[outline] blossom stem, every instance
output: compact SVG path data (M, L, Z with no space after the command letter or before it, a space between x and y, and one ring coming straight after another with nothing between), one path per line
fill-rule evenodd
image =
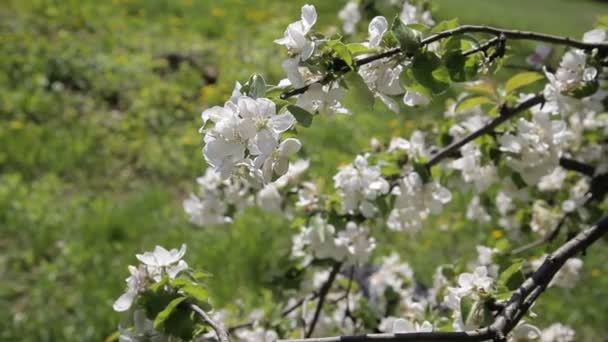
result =
M608 232L608 215L592 227L583 231L567 242L547 257L541 266L528 278L522 284L512 295L491 325L476 330L463 332L424 332L389 334L372 334L352 336L341 336L317 338L279 340L283 342L339 342L343 341L354 342L376 342L380 341L389 342L424 341L504 341L506 336L513 330L528 310L546 289L557 272L561 269L568 259L584 251Z

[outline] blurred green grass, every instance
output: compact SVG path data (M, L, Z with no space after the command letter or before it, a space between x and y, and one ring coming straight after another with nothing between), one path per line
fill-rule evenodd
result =
M272 278L286 267L282 257L290 250L289 222L252 209L230 226L202 229L190 225L181 208L181 201L195 186L193 181L204 169L198 132L202 107L223 102L236 80L244 80L255 70L274 83L282 77L280 65L282 50L272 42L297 15L303 2L216 0L145 1L141 0L83 1L9 0L0 7L0 240L0 341L98 341L115 331L119 316L111 311L111 303L121 292L127 264L135 262L134 254L160 244L170 247L188 242L187 261L215 274L209 283L216 303L221 307L240 297L247 306L261 303L260 289L272 287ZM374 137L385 140L392 135L407 135L427 118L441 113L440 103L427 112L411 111L396 115L382 110L334 120L316 120L314 127L301 132L303 143L312 161L311 175L331 186L330 178L337 166L348 161ZM599 2L555 0L519 1L436 0L441 18L461 17L461 21L579 36L591 27L593 19L608 8ZM488 235L473 225L450 226L447 233L435 228L460 220L463 198L451 205L452 210L433 221L416 237L394 234L380 235L384 250L397 248L428 285L435 265L474 254L472 243ZM537 307L541 323L559 320L575 326L589 341L606 335L604 319L608 306L597 299L608 284L608 268L597 253L589 253L579 293L551 289ZM316 1L322 29L336 23L336 14L344 1ZM182 61L173 66L171 55L181 55Z

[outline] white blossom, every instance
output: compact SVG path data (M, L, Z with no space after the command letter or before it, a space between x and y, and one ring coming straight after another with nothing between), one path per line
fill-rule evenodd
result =
M555 323L547 328L542 330L540 336L540 342L570 342L575 340L576 335L575 331L571 328L560 323Z
M341 246L345 246L347 252L346 257L346 264L362 264L368 260L371 253L376 247L375 239L369 235L369 230L367 227L358 225L354 222L348 222L344 230L337 233L337 245Z
M318 83L313 83L305 93L299 96L296 102L296 105L305 109L311 112L318 112L325 115L332 116L336 114L352 114L349 110L343 106L341 102L346 94L346 90L338 86L331 87L327 85L324 86Z
M319 195L318 190L315 184L311 182L303 182L300 189L298 191L298 199L295 204L297 208L302 208L308 211L312 211L316 209L318 205Z
M277 213L281 213L282 198L275 185L273 184L268 184L260 190L257 196L257 202L258 206L265 210L269 212Z
M567 175L567 170L560 167L556 167L552 172L547 175L543 176L540 180L538 184L538 188L542 191L556 191L561 189L564 181Z
M342 209L346 212L351 213L360 212L367 218L375 216L378 210L373 202L380 196L389 192L389 184L381 175L380 167L369 165L366 157L359 155L352 164L341 167L339 171L333 178L335 186L342 202Z
M239 341L244 342L276 342L279 337L277 333L273 330L267 330L262 327L258 326L253 328L245 328L236 330L235 334Z
M466 214L466 219L474 221L481 223L487 223L491 221L491 217L490 216L482 204L481 204L479 196L474 196L469 203L467 207Z
M425 95L419 92L412 90L407 90L403 98L403 102L407 105L412 107L425 106L429 104L430 103L430 99Z
M416 231L422 227L422 222L432 213L437 213L442 209L443 205L451 201L452 196L449 190L443 187L436 181L432 181L424 184L417 172L410 172L406 176L399 180L398 184L393 188L391 193L396 196L394 207L389 216L387 223L388 227L393 230L404 231Z
M465 325L466 322L464 320L468 317L462 317L462 314L460 310L460 304L463 297L470 297L477 301L480 297L479 296L490 292L494 285L494 280L488 276L488 269L484 266L477 266L473 273L463 273L458 276L457 281L458 287L448 287L446 296L444 299L444 303L448 307L453 310L453 315L454 321L453 326L455 330L460 331L465 330L471 327Z
M474 184L478 192L483 192L493 183L497 180L497 174L496 169L493 164L481 165L482 153L477 144L469 143L460 148L462 157L451 162L450 167L461 171L462 177L465 182Z
M421 325L417 322L412 322L406 319L390 316L382 318L379 326L379 330L383 332L398 333L426 332L433 332L433 327L431 323L425 320Z
M418 23L423 24L429 26L434 26L435 23L431 15L430 11L424 9L422 4L417 5L413 5L406 1L405 0L402 11L400 15L400 19L406 24L411 24Z
M532 231L544 236L554 229L560 219L560 215L556 213L549 209L544 201L538 200L533 203L532 209L532 218L530 222L530 226Z
M301 60L305 61L312 55L314 48L314 42L308 39L307 34L316 22L317 18L316 8L312 5L303 5L301 12L301 20L295 22L288 25L283 38L275 40L275 43L286 46L291 54L298 55Z
M298 257L306 256L308 254L303 250L308 246L312 255L319 259L323 259L330 258L341 262L345 257L347 253L346 241L336 238L336 231L335 227L320 216L318 215L310 218L309 226L302 226L299 234L294 235L292 240L293 244L292 249L292 255Z
M530 65L535 66L542 66L547 65L550 57L554 50L551 46L540 44L535 47L534 52L526 58L526 62Z
M540 329L533 325L523 321L520 321L513 329L510 333L508 337L508 342L526 342L538 340L541 334Z
M561 154L563 145L571 136L564 121L558 120L551 120L548 113L538 111L533 114L532 122L521 117L518 122L516 134L507 133L502 135L498 139L501 151L511 153L506 158L506 162L514 171L518 172L523 179L528 184L536 184L541 177L547 174L547 170L553 170L559 163L559 158Z
M403 287L411 285L414 279L414 273L408 263L401 261L398 253L394 252L388 256L383 258L380 266L369 278L369 283L370 299L372 303L372 306L376 312L383 314L386 304L385 292L388 287L392 288L395 292L400 292Z
M139 292L144 290L147 281L148 275L145 266L141 266L137 267L129 265L128 269L131 275L125 280L127 284L127 291L118 298L113 305L113 309L118 312L128 311Z
M143 263L137 267L133 266L128 267L130 275L126 280L127 286L126 292L119 297L115 302L113 306L114 310L120 312L126 311L130 309L138 294L144 290L148 284L160 281L163 274L167 274L172 280L181 272L188 268L187 263L182 259L186 252L186 246L184 243L179 250L175 249L168 250L160 246L156 246L152 252L145 252L142 254L136 254L136 258Z
M375 16L370 22L368 29L369 38L368 39L370 48L378 47L382 41L383 36L387 32L388 28L388 22L386 18L382 16Z
M355 33L357 23L361 20L361 13L360 13L357 1L351 0L338 12L338 17L343 23L343 31L347 34L351 34Z

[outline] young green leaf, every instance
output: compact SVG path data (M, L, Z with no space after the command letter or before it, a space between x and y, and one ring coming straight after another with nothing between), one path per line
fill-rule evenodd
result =
M431 93L437 95L446 91L450 85L450 79L448 70L438 57L433 53L429 51L421 52L416 54L411 68L413 77L424 87L430 90Z
M159 312L154 320L154 328L158 330L162 328L164 324L169 317L181 302L182 302L187 298L185 297L179 297L174 299L160 312Z
M344 66L344 62L349 68L352 68L354 60L353 59L350 51L347 46L343 43L339 41L332 41L328 44L332 50L332 55L342 61L343 61L342 66Z
M373 108L375 98L373 94L369 89L367 85L361 76L356 72L348 72L343 78L344 81L348 90L344 100L345 102L367 110L372 110Z
M396 16L391 26L391 30L398 42L403 52L410 54L414 54L420 49L421 45L421 33L418 31L405 25L398 16Z
M311 123L312 125L313 116L311 113L304 109L298 106L294 105L287 105L287 110L294 116L298 123L305 127L310 127Z
M475 304L475 300L470 297L465 296L461 298L460 302L460 306L461 316L465 322L469 317L470 316Z
M535 72L523 72L515 75L508 80L505 85L505 90L507 94L511 93L515 90L532 83L545 77L539 73Z
M455 112L460 112L474 107L478 105L486 104L487 103L491 103L491 101L488 97L482 96L477 96L475 97L470 97L465 99L458 104L455 109Z
M184 286L181 290L189 296L200 302L202 302L208 299L208 294L207 290L200 285L186 285L188 286Z
M502 272L498 280L499 286L503 286L512 291L516 289L524 281L524 277L521 271L522 267L523 267L524 259L516 259L509 267Z
M249 87L248 90L247 94L254 99L264 97L266 92L266 83L263 77L260 75L256 73L251 76L248 82Z
M441 21L441 22L434 26L431 30L432 33L435 33L455 28L459 25L458 20L457 18L453 18L455 19Z

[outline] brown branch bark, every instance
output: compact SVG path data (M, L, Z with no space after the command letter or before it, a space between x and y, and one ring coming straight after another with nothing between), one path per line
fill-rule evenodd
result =
M354 336L341 336L317 338L293 339L279 340L285 342L339 342L343 341L354 342L382 341L387 342L426 341L504 341L506 337L516 326L528 310L546 289L555 275L568 259L582 252L603 236L608 233L608 215L592 227L583 231L548 256L543 263L512 295L490 326L471 331L461 332L426 332L391 334L370 334Z
M210 317L205 311L198 306L194 304L189 304L190 308L201 317L204 321L210 325L215 332L220 342L229 342L228 335L221 323L217 322Z
M342 262L336 262L333 266L328 278L319 291L319 297L313 318L313 319L305 336L308 338L314 333L314 330L322 309L327 295L329 292L334 281L342 266Z
M474 140L479 137L493 132L496 127L528 109L545 101L543 94L537 94L531 98L513 107L502 106L500 109L500 115L483 127L474 132L473 132L459 140L454 142L437 153L427 162L426 167L430 169L430 168L438 163L443 159L455 153L460 148L469 142Z

